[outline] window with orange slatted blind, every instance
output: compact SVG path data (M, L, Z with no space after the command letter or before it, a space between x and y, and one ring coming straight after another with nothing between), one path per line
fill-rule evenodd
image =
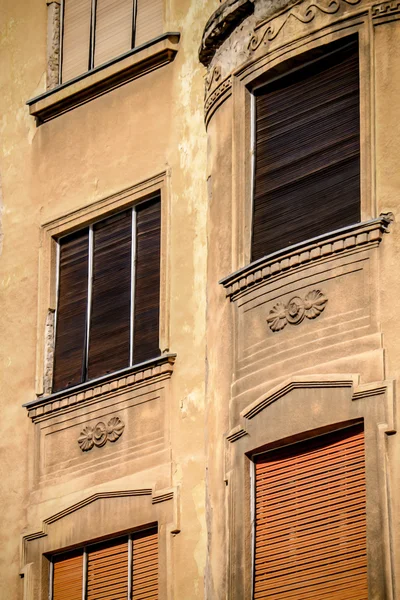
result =
M255 513L253 600L368 600L367 578L364 434L362 424L352 427L268 452L255 458Z
M81 75L94 68L122 55L162 34L163 26L163 0L63 0L62 55L61 82L65 82Z
M59 555L52 558L50 599L58 600L158 600L158 533L156 528L151 528L126 537L101 543L89 545L79 550Z

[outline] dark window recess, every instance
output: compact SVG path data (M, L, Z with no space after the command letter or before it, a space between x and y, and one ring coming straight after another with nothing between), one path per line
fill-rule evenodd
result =
M338 50L328 45L326 55L270 83L255 93L256 121L255 125L256 133L252 260L256 260L266 255L302 241L360 221L360 154L359 75L358 43L355 39Z
M54 368L53 391L57 391L155 357L159 355L160 248L161 228L161 204L158 196L129 210L98 222L90 227L60 239L59 279ZM132 255L137 256L132 269Z

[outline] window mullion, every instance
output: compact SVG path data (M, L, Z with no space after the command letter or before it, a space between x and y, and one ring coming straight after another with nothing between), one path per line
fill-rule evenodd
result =
M89 70L93 69L94 65L95 44L95 40L96 20L97 4L97 0L92 0L91 17L90 41L89 58Z
M93 225L90 225L89 230L89 237L88 260L88 292L87 299L88 297L87 308L86 337L85 357L84 364L84 376L83 378L84 382L87 378L89 354L90 332L91 307L92 303L93 272L93 256L94 252L93 231Z
M53 598L54 575L54 561L52 558L50 563L49 578L49 589L48 600L52 600Z
M132 8L132 31L131 48L135 47L136 30L137 12L137 0L132 0L133 5Z
M130 534L128 537L128 600L132 600L133 590L133 576L132 578L133 572L133 566L132 562L133 560L132 541L132 537Z
M88 561L88 557L86 548L84 548L83 553L83 567L82 588L82 600L86 600L87 598L87 581Z
M133 206L132 213L132 224L131 247L131 300L130 323L130 354L129 365L132 366L133 362L133 353L134 331L134 322L135 300L135 286L136 264L136 210Z

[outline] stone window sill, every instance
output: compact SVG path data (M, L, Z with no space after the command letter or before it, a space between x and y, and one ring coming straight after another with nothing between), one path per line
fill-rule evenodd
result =
M23 405L28 411L28 415L34 422L41 418L47 418L55 412L82 405L104 396L134 385L140 385L151 380L171 377L176 356L175 354L165 354L158 357L84 383L38 398Z
M125 54L47 92L28 101L30 114L36 118L38 124L46 122L115 88L173 61L178 50L180 33L168 32L132 50Z
M283 249L259 259L222 279L219 283L225 287L227 297L232 301L237 299L247 292L249 288L303 266L304 264L327 258L340 252L353 251L366 246L376 246L380 244L384 233L388 233L388 228L393 218L392 213L382 214L377 218L362 223L358 223L317 237Z

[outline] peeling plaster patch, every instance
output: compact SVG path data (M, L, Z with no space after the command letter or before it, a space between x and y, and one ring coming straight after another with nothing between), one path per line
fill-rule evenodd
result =
M196 415L193 413L198 413L199 409L199 404L202 402L197 399L202 397L201 396L199 391L195 390L186 395L181 401L180 406L182 417L185 418L189 417L193 422L196 418Z

